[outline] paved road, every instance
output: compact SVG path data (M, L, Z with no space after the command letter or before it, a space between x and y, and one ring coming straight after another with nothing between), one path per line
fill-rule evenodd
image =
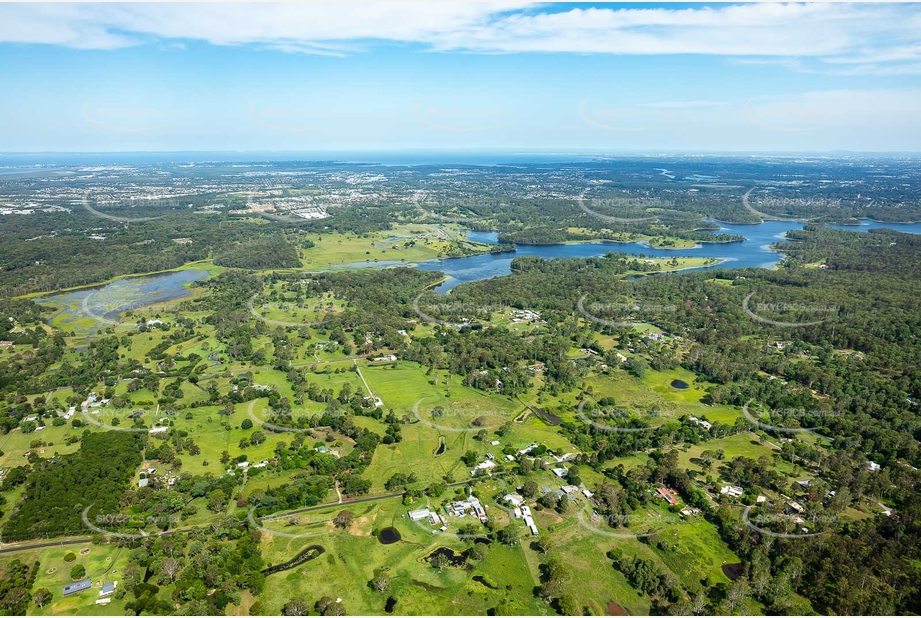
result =
M750 203L749 196L754 191L755 187L753 187L743 194L742 199L743 206L750 212L758 216L765 221L797 222L802 222L812 220L810 219L793 219L780 217L767 214L755 209Z
M607 215L594 211L584 204L584 193L579 195L576 199L579 206L582 211L589 215L604 221L619 223L629 223L642 222L655 220L659 217L625 218Z
M287 517L293 515L322 510L334 507L346 507L351 505L395 498L402 498L406 492L395 493L364 497L351 500L343 501L339 503L328 503L285 512L273 514L258 518L263 521L272 520ZM462 481L449 484L445 487L452 488L467 485L469 481Z
M346 507L350 505L365 503L394 498L402 498L405 492L400 492L373 496L368 496L338 503L327 503L310 507L268 515L258 518L262 521L269 521L283 518L298 514L322 510L337 507ZM11 553L54 547L58 547L62 545L78 545L92 542L92 537L75 537L61 540L10 546L5 546L0 550L0 554ZM150 537L169 535L178 532L185 532L197 528L211 526L210 522L193 526L184 527L169 531L151 534ZM447 484L448 489L466 485L468 481Z
M5 546L0 550L0 554L31 550L36 549L55 547L59 547L63 545L72 545L88 543L93 540L89 537L81 538L66 539L26 545L20 545L9 547Z

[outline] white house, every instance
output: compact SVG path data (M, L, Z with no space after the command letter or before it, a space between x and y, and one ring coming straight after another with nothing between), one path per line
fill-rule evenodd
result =
M476 475L478 471L485 472L496 466L495 462L487 459L487 460L477 464L471 472L471 476Z
M431 515L431 511L427 508L420 509L409 511L408 515L412 521L417 521L429 518Z
M479 499L473 496L469 496L467 499L453 503L450 508L453 515L461 517L466 515L468 511L472 511L475 516L482 521L486 521L487 517L485 510Z
M539 533L535 523L531 515L527 515L523 516L523 522L527 525L533 535L537 536Z
M504 496L504 500L511 505L515 507L522 505L524 501L523 497L516 493L511 493Z
M725 486L721 489L720 493L732 497L741 497L744 492L743 488L738 486Z

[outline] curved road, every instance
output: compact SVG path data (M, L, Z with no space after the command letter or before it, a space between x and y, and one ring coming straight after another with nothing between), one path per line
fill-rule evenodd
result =
M584 194L580 194L576 199L581 210L591 216L607 222L620 223L636 223L657 220L659 217L624 218L607 215L594 211L584 204Z
M750 205L749 196L756 187L751 187L742 197L742 202L744 207L750 212L760 217L764 221L798 222L810 221L812 219L793 219L774 216L757 210Z
M400 492L373 496L368 496L344 501L337 503L327 503L305 508L268 515L260 517L260 521L269 521L284 518L293 515L337 507L345 507L351 505L365 503L394 498L402 498L405 492ZM0 554L11 553L68 545L78 545L92 542L92 537L76 537L52 541L4 547L0 550ZM150 537L163 536L209 526L211 522L203 524L184 527L149 535ZM469 481L451 483L445 487L452 488L467 485Z

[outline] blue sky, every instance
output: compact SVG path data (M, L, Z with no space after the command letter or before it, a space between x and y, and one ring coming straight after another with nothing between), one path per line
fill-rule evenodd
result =
M680 4L425 4L354 5L0 4L0 151L249 150L346 150L491 148L508 150L657 151L921 151L921 5L766 4L726 5Z

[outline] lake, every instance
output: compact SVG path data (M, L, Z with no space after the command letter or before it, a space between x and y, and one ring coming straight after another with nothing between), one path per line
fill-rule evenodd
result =
M49 318L49 322L57 320L57 324L68 324L80 318L96 318L101 325L109 321L117 321L119 313L134 308L179 299L189 295L188 284L206 279L209 275L209 271L201 269L189 269L152 275L122 278L105 285L61 293L36 299L37 304L59 305L63 307Z
M532 255L548 259L599 257L609 252L643 254L647 257L669 258L673 256L685 256L722 259L722 263L690 270L726 268L732 269L753 267L772 268L781 261L782 255L769 247L784 238L786 232L804 227L800 222L766 221L755 225L717 223L721 228L713 232L744 236L745 240L731 243L703 243L692 249L671 249L651 248L642 242L632 243L599 242L552 245L517 245L517 251L457 258L447 258L420 263L415 267L421 270L444 272L449 278L435 289L436 294L443 294L460 284L511 274L511 261L516 257ZM835 226L845 230L864 231L885 227L906 233L921 234L921 223L889 224L865 221L860 226ZM497 244L498 232L468 232L468 240L492 244Z

